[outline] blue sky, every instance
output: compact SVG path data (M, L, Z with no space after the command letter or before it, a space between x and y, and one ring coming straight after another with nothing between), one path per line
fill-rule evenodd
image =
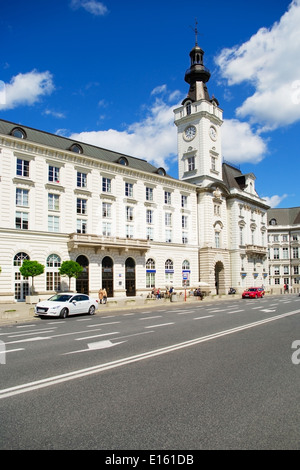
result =
M209 93L217 98L223 111L224 123L222 127L223 158L240 166L242 173L253 172L256 176L256 190L273 207L300 207L299 175L300 95L300 0L255 0L244 2L235 0L207 2L196 0L102 0L33 0L8 2L0 0L0 118L79 140L145 159L156 165L165 167L172 176L177 177L177 140L173 111L187 95L188 85L184 80L184 74L189 65L189 53L195 42L194 29L196 17L199 31L198 42L205 52L204 62L211 72L211 78L208 84Z

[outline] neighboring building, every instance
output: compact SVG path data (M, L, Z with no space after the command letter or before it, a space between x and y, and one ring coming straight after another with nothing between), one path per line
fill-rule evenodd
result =
M109 297L147 295L155 287L163 289L172 284L177 291L189 287L197 288L199 281L207 283L210 293L225 293L231 285L239 290L249 286L264 284L267 276L267 204L256 194L254 174L241 174L240 169L222 160L221 145L222 112L216 99L209 96L206 84L211 74L203 65L203 50L196 44L190 53L191 65L184 78L190 85L190 90L181 107L175 110L175 123L178 129L178 150L179 180L169 177L163 168L157 168L143 160L2 120L0 120L0 264L1 268L0 301L23 301L28 294L29 281L21 276L19 268L24 259L36 260L45 265L45 273L35 279L35 289L42 298L58 290L67 288L67 279L60 277L58 271L62 261L69 259L77 260L84 268L82 275L71 283L74 290L96 295L100 287L106 287Z
M300 293L300 207L293 208L271 209L268 212L268 233L269 283L271 291L275 293L284 291L284 285L288 286L288 292Z

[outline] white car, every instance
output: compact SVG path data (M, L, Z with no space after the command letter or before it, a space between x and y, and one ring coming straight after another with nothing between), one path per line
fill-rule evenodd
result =
M35 307L35 314L39 316L58 316L62 318L65 318L70 315L82 314L87 313L93 316L98 307L98 301L84 294L64 293L54 295L47 300L37 303Z

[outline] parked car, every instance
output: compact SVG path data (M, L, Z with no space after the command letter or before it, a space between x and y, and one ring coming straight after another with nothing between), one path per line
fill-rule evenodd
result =
M37 303L35 307L35 314L41 316L58 316L62 318L65 318L70 315L82 314L87 313L93 316L98 306L98 301L84 294L64 293L54 295L47 300Z
M265 294L265 292L263 288L260 288L253 287L246 289L242 294L242 298L263 298Z

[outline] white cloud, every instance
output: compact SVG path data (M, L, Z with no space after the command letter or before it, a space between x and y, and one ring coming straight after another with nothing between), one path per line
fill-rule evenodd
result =
M300 120L300 95L297 86L300 76L300 63L299 59L300 41L299 29L300 19L300 0L293 0L286 13L281 17L280 21L274 24L270 29L262 28L245 43L230 49L224 49L216 60L224 77L230 86L245 82L249 82L254 86L255 90L252 96L249 96L237 110L237 117L242 118L249 117L251 121L260 124L264 130L274 129Z
M52 76L48 71L39 73L35 70L24 74L21 73L13 77L9 83L5 85L5 94L4 98L0 104L0 109L4 110L7 109L12 109L21 105L34 105L42 96L51 94L54 89L54 86Z
M173 106L171 107L162 100L157 98L150 108L147 110L145 118L128 126L124 131L119 131L112 129L101 131L82 132L77 134L72 134L70 138L81 141L129 155L145 159L155 165L165 167L167 170L169 166L167 159L174 159L177 154L176 131L174 124Z
M75 10L76 10L82 7L83 8L88 12L96 16L103 16L108 13L108 8L101 2L94 0L71 0L70 6Z
M265 199L266 204L270 206L271 208L275 208L289 195L285 194L281 196L277 195L274 195L270 197L265 197L263 196L264 201Z
M223 157L233 163L243 163L247 162L256 163L260 162L264 157L267 151L267 147L266 144L262 138L254 133L248 123L240 121L236 119L229 120L224 120L221 130L222 130L222 151Z

